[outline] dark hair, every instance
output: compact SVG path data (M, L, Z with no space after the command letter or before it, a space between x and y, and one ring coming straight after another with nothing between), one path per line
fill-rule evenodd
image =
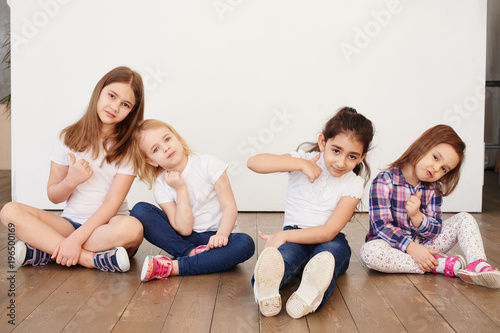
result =
M374 133L374 129L371 121L351 107L343 107L326 123L322 133L326 141L337 136L339 134L343 133L347 135L351 135L363 145L363 155L367 153L371 148L371 144ZM362 162L355 167L353 171L357 175L363 174L363 178L365 179L365 183L370 179L370 168L365 157ZM299 148L303 145L311 146L306 152L311 152L320 151L319 143L307 142L300 145Z
M431 149L440 144L447 144L451 146L459 156L459 162L455 168L451 170L438 180L435 188L439 195L446 196L450 194L456 187L458 183L460 175L460 170L464 156L466 145L452 128L447 125L436 125L423 133L417 140L413 142L407 150L394 162L389 167L393 167L397 166L401 169L408 165L415 167L416 165Z

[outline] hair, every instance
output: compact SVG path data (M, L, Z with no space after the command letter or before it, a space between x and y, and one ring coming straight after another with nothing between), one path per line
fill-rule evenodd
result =
M326 123L322 132L326 142L341 133L351 136L362 144L363 148L363 155L367 153L371 148L371 144L374 134L374 129L371 121L351 107L343 107L330 119ZM365 185L370 177L370 168L366 158L366 156L361 163L356 166L353 170L356 175L362 175L365 180ZM304 145L309 146L308 152L320 151L318 142L307 142L299 145L299 148Z
M91 150L93 158L98 158L102 148L106 154L105 161L108 163L116 162L118 166L126 159L130 159L130 151L132 143L132 135L139 121L143 120L144 116L144 87L142 77L136 72L127 67L121 67L115 68L103 76L94 88L89 104L85 113L81 119L72 125L65 128L61 133L61 138L64 137L64 144L74 151L81 152ZM130 84L134 94L136 102L131 111L126 118L116 125L114 133L105 138L101 144L100 135L102 124L97 112L97 105L102 89L108 85L116 82Z
M167 128L181 143L184 151L184 155L188 156L192 155L192 151L187 143L181 135L170 125L162 121L154 119L146 119L139 123L136 130L133 134L133 143L132 147L134 158L134 169L140 179L148 185L149 189L151 189L153 184L158 176L163 172L163 168L160 166L155 167L146 162L146 152L141 150L140 145L144 137L146 131L161 128Z
M460 176L460 170L464 157L466 146L465 144L457 134L450 126L441 124L433 127L424 132L417 140L413 142L403 155L390 165L391 168L396 166L402 169L408 165L414 168L419 161L432 149L439 144L447 144L451 146L459 156L459 162L456 167L447 173L436 182L438 186L435 186L435 189L440 196L448 196L457 186Z

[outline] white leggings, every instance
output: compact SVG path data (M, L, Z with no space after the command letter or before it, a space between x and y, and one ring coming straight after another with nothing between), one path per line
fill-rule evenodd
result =
M476 260L481 259L486 260L483 244L477 223L473 216L467 213L459 213L444 221L441 233L434 240L422 245L428 248L436 250L443 253L447 253L457 242L464 254L468 264ZM360 251L361 260L368 268L379 271L389 273L417 273L421 274L426 273L421 270L410 255L398 249L391 247L389 243L381 239L377 239L368 242L363 245Z

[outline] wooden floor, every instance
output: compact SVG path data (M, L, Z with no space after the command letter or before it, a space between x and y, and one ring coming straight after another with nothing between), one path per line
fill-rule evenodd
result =
M1 315L0 332L178 332L327 332L500 332L500 291L466 284L459 279L430 274L421 275L385 274L372 271L362 266L359 259L359 250L363 243L368 224L366 214L361 214L344 229L353 251L349 269L338 281L338 286L327 304L319 311L299 320L292 320L283 309L277 317L268 318L260 316L254 299L250 281L257 256L227 272L191 277L173 277L163 281L140 282L140 271L145 255L161 253L159 249L146 242L142 244L138 253L131 261L131 270L127 273L106 273L81 267L65 268L52 263L44 267L22 267L12 274L7 265L7 253L8 231L2 227L0 233L0 310ZM498 185L498 174L487 172L485 179L483 214L474 214L482 231L485 248L491 264L500 267L500 189ZM242 230L252 236L257 243L257 254L262 251L264 242L257 239L257 230L269 233L280 230L283 217L281 213L240 213L238 220ZM0 171L0 207L10 200L10 172ZM287 287L282 294L284 302L299 284L297 280L294 285ZM10 319L15 319L15 325L9 324ZM460 250L455 247L452 252L456 253ZM9 289L16 293L9 295Z

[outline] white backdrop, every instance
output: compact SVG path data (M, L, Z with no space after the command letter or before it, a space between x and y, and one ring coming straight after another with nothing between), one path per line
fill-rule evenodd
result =
M486 1L426 0L373 0L303 1L293 0L121 1L13 0L11 6L12 50L12 96L13 200L48 209L59 208L48 201L46 191L50 162L48 156L61 129L81 118L96 82L109 70L120 65L128 66L142 73L146 88L146 118L156 118L169 122L187 139L195 151L212 154L230 163L229 174L240 211L283 210L287 175L257 175L246 169L246 161L252 154L260 152L286 153L295 149L301 142L315 140L325 121L342 105L351 105L374 122L376 129L374 148L368 155L373 176L402 153L425 129L440 123L452 125L467 144L467 153L461 181L455 192L445 202L444 211L481 211L484 151L483 146ZM144 184L136 182L129 195L130 204L143 200L153 202L153 197Z

